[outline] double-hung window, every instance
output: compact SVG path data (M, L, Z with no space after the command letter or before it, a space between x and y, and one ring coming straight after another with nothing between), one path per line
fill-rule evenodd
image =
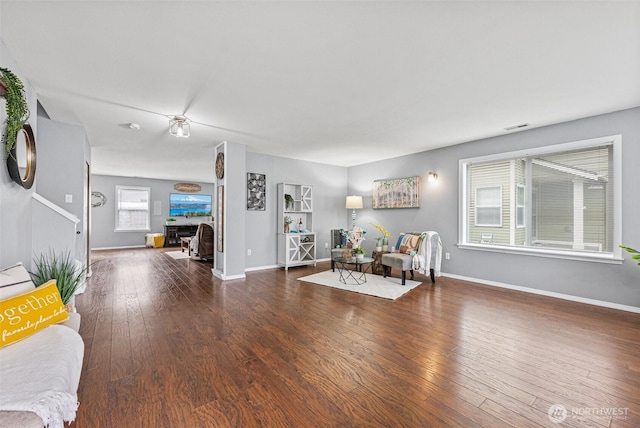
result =
M116 198L115 231L150 231L150 187L122 186L116 186Z
M491 186L489 187L478 187L475 189L476 197L476 211L475 222L476 226L492 226L501 227L502 223L502 186Z
M490 248L495 251L528 252L562 257L611 259L620 257L620 194L621 135L468 159L460 160L461 198L459 246L471 248Z

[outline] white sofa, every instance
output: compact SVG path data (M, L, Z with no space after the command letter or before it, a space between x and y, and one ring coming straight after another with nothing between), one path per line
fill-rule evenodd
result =
M69 319L63 323L49 326L15 343L0 348L0 428L9 427L31 428L47 426L51 428L63 428L65 422L73 421L78 407L77 393L84 355L84 344L78 332L80 324L80 315L76 313L69 313ZM0 270L0 298L5 299L28 290L30 281L9 282L15 281L15 275L8 279L8 275L2 275L8 270ZM8 291L12 287L16 291ZM30 287L34 288L31 282Z

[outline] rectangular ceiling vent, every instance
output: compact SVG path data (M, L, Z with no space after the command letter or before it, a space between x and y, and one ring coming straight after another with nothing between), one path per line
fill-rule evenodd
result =
M527 123L523 123L525 124L521 124L508 127L504 128L507 131L509 131L524 128L529 126L531 124Z

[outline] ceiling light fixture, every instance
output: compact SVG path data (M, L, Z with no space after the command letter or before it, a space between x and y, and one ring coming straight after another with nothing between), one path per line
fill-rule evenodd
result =
M177 115L170 118L169 123L169 133L174 136L178 138L188 138L190 135L190 126L189 124L190 120L184 116Z
M128 127L132 130L136 130L136 131L141 129L141 126L137 123L129 123Z

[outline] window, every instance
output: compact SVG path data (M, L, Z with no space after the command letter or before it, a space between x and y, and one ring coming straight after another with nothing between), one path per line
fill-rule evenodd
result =
M516 227L520 228L525 227L525 186L518 184L516 187Z
M476 211L475 222L476 226L493 226L502 227L502 222L501 216L502 210L501 206L502 200L502 190L501 186L496 186L494 187L482 187L476 188Z
M150 210L149 206L150 196L150 188L146 187L122 186L116 186L116 200L115 231L150 231Z
M554 254L560 256L607 258L620 257L621 253L617 246L620 242L620 154L621 136L613 136L528 150L460 161L461 186L460 239L459 245L475 248L489 247L495 250Z

